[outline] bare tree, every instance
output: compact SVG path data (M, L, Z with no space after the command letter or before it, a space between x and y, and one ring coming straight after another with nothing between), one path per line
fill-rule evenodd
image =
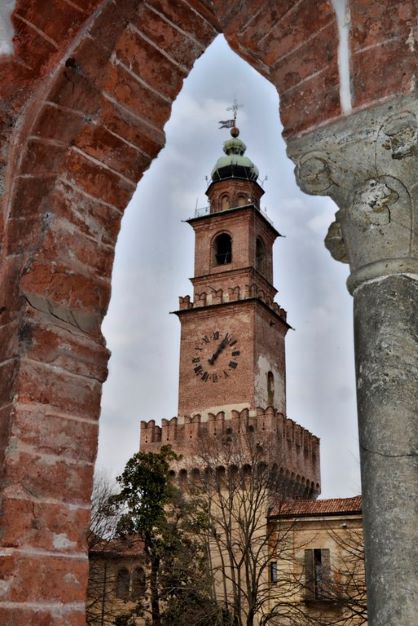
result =
M362 528L348 527L337 533L334 529L328 529L328 533L337 547L339 556L335 566L331 570L329 584L327 585L326 596L330 602L335 602L341 609L341 614L328 621L323 621L325 625L331 624L335 626L360 626L368 622L367 603L367 594L364 565L364 544Z
M294 536L306 536L306 544L302 546L300 541L294 540L294 549L292 557L283 567L293 569L298 579L298 589L295 598L309 622L321 626L360 626L367 623L367 600L364 567L364 552L362 532L359 519L352 518L341 524L341 518L336 518L332 521L326 521L318 517L315 526L311 527L312 517L316 516L307 502L285 502L281 510L275 512L270 518L272 526L282 535L292 527ZM298 514L307 505L306 511L310 511L309 519L298 518ZM273 619L268 623L284 625L286 621Z
M99 474L95 476L91 501L91 512L90 523L87 535L87 542L90 550L98 544L105 545L102 543L115 537L118 523L120 518L120 514L112 504L111 499L117 491L117 487L116 483L112 483L105 474Z
M208 438L199 451L200 478L191 486L191 491L199 500L207 519L210 565L218 598L232 618L231 624L235 626L262 626L272 623L300 626L311 623L304 604L295 600L303 585L302 573L294 574L294 567L284 567L285 563L293 562L295 548L293 530L288 524L286 528L269 525L267 518L272 506L277 511L291 491L291 486L280 473L276 464L268 462L265 451L269 448L268 435L263 438L258 434L250 432L246 434L231 435L223 440Z
M117 574L112 562L110 547L116 535L117 526L120 516L111 503L111 497L117 492L116 484L112 484L108 477L103 474L99 474L95 478L92 495L90 524L87 534L87 541L89 552L89 574L88 591L86 603L86 621L88 625L101 626L113 626L120 613L117 606L113 600Z

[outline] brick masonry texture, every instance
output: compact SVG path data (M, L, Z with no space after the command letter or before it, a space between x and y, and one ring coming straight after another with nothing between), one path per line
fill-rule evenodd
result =
M320 446L319 439L308 431L271 407L265 410L260 408L253 411L246 409L239 411L233 410L227 418L223 410L216 414L209 414L208 419L203 421L200 415L182 418L175 417L170 420L163 420L160 428L153 420L141 423L141 435L140 448L144 451L158 451L162 445L170 445L182 457L174 466L179 478L191 478L205 469L202 465L202 450L213 445L214 450L219 450L227 438L236 438L241 441L242 451L248 443L249 433L254 433L259 440L265 442L265 454L262 459L272 467L276 466L285 483L286 494L298 498L316 497L320 492ZM245 461L245 453L241 458Z
M71 535L74 522L70 507L88 507L92 466L71 465L72 444L54 441L57 430L52 424L56 415L69 442L83 441L80 458L91 464L98 442L94 425L99 415L101 385L106 377L107 351L99 329L109 301L113 253L122 213L144 171L165 143L163 127L170 114L172 103L190 69L219 31L223 33L233 49L276 85L281 97L281 115L287 137L307 132L340 116L336 19L330 2L313 0L289 1L248 0L238 3L197 0L125 0L17 1L12 20L15 31L14 54L0 58L2 81L0 115L0 191L3 205L0 220L1 266L0 328L3 338L0 368L0 452L2 471L4 541L16 519L10 501L18 496L23 508L34 500L43 523L33 522L30 542L47 547L54 521L47 511L52 504L60 508L59 534ZM354 110L415 88L416 73L415 30L417 7L415 1L389 2L351 0L351 77ZM61 564L46 554L37 556L36 566L17 565L20 559L12 540L1 587L1 623L26 624L83 624L82 608L76 603L87 583L87 571L70 558L64 566L77 577L78 585L33 587L33 570L43 571L42 559L48 564L49 580L59 580ZM60 462L59 489L46 470L44 452L37 451L40 436L52 455L65 448L67 455ZM38 602L36 609L10 604L17 582ZM24 425L31 413L46 424L27 432ZM85 549L81 532L70 544L74 555Z

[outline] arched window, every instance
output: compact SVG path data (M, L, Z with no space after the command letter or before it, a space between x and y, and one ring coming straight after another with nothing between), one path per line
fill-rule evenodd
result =
M193 482L197 483L200 479L200 472L199 468L193 468L191 473Z
M228 195L226 194L225 194L221 196L220 203L221 211L226 210L230 208L230 200Z
M246 196L247 195L239 194L238 199L238 206L240 207L245 206L251 203L251 199Z
M116 581L116 590L115 588L116 597L123 600L128 600L129 596L129 591L130 575L128 569L123 568L118 571Z
M273 407L274 403L274 378L273 374L270 370L267 374L267 383L268 401L268 405Z
M226 233L221 233L215 238L214 243L214 265L221 265L228 264L232 262L232 240L231 236Z
M225 472L225 467L221 466L220 466L216 468L216 481L218 485L223 484L225 480L226 470Z
M265 271L265 246L263 240L259 237L257 237L256 242L256 268L260 273L264 273Z
M133 571L132 578L132 584L131 599L135 601L140 599L144 597L146 589L146 579L144 570L140 566Z

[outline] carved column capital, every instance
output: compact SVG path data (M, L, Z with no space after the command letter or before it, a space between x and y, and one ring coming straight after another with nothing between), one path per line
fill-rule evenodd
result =
M351 272L348 282L350 292L365 281L393 274L418 274L418 247L417 234L418 212L418 99L410 97L400 97L394 101L359 112L307 135L289 141L287 152L296 165L295 171L298 184L302 190L309 194L330 196L339 208L326 236L325 245L335 259L350 264Z

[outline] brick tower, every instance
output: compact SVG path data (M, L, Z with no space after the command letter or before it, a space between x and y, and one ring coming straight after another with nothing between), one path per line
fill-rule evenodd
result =
M225 155L218 160L212 172L212 180L207 191L209 207L188 221L195 231L195 263L193 280L194 295L193 302L188 297L180 298L180 310L176 312L181 322L180 374L179 385L179 416L200 413L204 419L209 413L226 412L247 408L253 410L258 406L271 406L285 414L286 410L285 387L285 337L288 327L285 311L272 301L277 291L273 286L272 247L278 233L260 209L260 199L264 192L257 181L258 170L245 154L246 146L238 137L238 129L234 128L231 137L224 145Z
M285 336L289 328L285 312L274 300L277 291L273 285L273 244L279 233L260 209L260 200L264 192L258 181L258 169L245 154L246 146L239 136L239 130L234 126L231 130L231 138L224 143L224 155L216 162L206 194L210 204L187 221L195 231L195 258L193 283L193 300L188 296L180 297L178 315L181 325L178 417L163 421L161 429L154 421L141 423L141 450L157 450L163 444L171 444L175 451L183 455L181 471L197 472L195 455L199 442L208 437L259 430L271 434L271 444L266 451L266 460L279 466L292 485L294 495L312 497L320 492L319 439L286 417Z

